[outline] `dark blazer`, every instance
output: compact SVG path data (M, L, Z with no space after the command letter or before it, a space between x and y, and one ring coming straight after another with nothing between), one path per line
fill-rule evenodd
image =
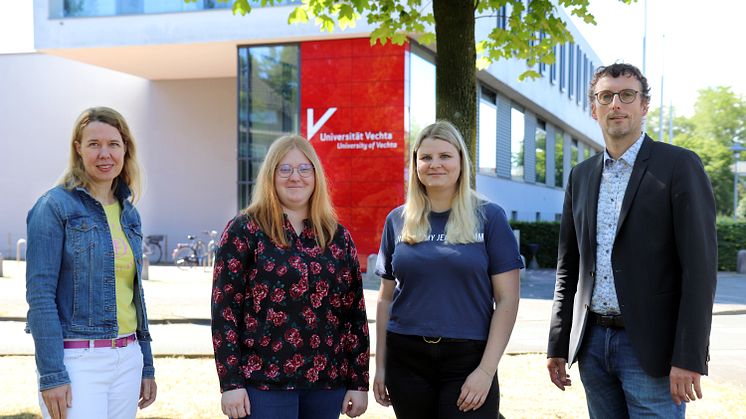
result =
M631 345L643 369L653 377L667 376L672 366L707 374L708 350L717 271L717 243L715 223L716 212L712 188L698 156L689 150L654 141L646 135L634 165L622 204L611 259L617 296ZM549 335L548 356L567 359L571 364L576 361L583 336L595 280L597 204L604 158L603 152L573 167L566 190L560 230L556 284Z

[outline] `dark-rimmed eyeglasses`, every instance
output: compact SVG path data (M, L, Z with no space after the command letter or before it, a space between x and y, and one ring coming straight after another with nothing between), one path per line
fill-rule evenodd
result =
M312 175L314 171L314 166L311 164L299 164L298 166L294 167L288 164L281 164L277 166L276 172L278 176L282 178L288 178L292 176L293 172L297 170L298 173L301 177L306 178Z
M608 90L601 91L594 94L598 102L603 105L608 105L614 100L614 96L618 95L621 102L627 104L634 102L639 92L635 90L631 89L624 89L618 92L615 92Z

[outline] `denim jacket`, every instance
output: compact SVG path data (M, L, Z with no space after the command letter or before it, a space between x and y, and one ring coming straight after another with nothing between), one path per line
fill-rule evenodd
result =
M40 391L71 383L63 361L63 339L112 339L118 336L117 310L115 284L115 261L112 240L103 206L83 188L68 190L59 185L41 196L29 213L27 219L27 236L26 297L29 305L27 329L34 338ZM154 378L154 368L141 278L142 266L142 238L140 216L128 198L131 190L121 180L116 189L116 197L122 203L121 225L133 251L137 272L134 285L134 301L137 319L136 333L144 358L143 378Z

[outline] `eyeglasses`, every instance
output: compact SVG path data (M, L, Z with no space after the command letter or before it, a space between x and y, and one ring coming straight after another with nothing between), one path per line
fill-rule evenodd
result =
M594 94L598 102L603 105L608 105L614 100L614 96L618 95L621 102L627 104L634 102L639 92L635 90L631 89L624 89L618 92L614 92L607 90L601 91Z
M311 164L299 164L296 168L288 164L282 164L277 166L277 175L282 178L287 178L291 177L295 169L301 177L306 178L312 175L315 167Z

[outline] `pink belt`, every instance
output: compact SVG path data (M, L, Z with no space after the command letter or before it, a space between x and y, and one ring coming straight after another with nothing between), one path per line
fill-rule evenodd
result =
M135 334L131 334L131 335L115 339L89 340L70 340L62 342L65 349L100 348L120 348L125 347L137 340Z

